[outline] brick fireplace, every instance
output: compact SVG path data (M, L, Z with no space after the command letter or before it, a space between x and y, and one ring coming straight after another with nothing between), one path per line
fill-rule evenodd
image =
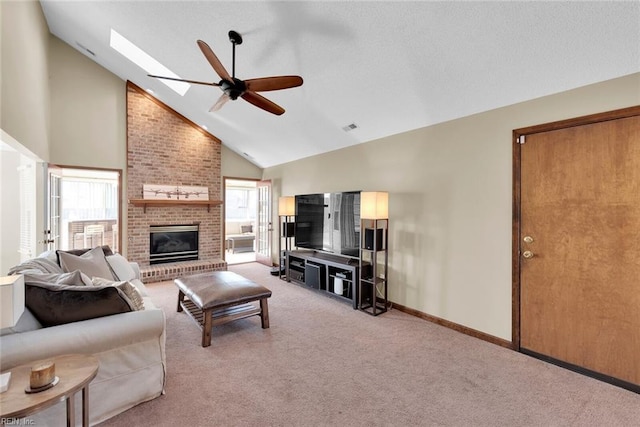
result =
M164 185L207 186L211 200L222 200L221 189L221 142L129 81L127 87L127 199L142 199L143 184ZM129 202L127 211L128 221L127 258L139 263L143 274L143 281L169 280L185 273L227 269L221 255L221 205L203 206L135 206ZM199 237L198 260L154 265L150 265L150 226L186 225L198 225Z

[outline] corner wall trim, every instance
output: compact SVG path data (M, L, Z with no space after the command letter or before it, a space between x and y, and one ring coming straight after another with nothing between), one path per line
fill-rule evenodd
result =
M514 350L516 350L512 342L459 324L434 316L422 312L402 305L394 302L391 306L399 311L448 328L472 337L477 338L502 347Z

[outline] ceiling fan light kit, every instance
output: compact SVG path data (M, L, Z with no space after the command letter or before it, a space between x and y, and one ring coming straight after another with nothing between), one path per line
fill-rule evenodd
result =
M197 43L206 59L221 79L218 83L200 81L150 75L149 77L187 82L194 84L199 84L220 87L223 93L209 111L211 112L219 110L228 100L235 100L239 97L256 106L275 115L281 115L285 112L283 108L257 93L258 92L286 89L303 85L303 77L292 75L267 77L242 80L235 77L235 47L243 42L242 36L232 29L228 34L232 47L232 75L227 71L213 51L204 41L198 39Z

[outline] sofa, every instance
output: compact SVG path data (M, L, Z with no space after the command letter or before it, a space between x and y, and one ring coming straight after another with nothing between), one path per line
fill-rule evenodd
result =
M79 353L95 355L100 363L96 378L89 384L89 399L90 423L94 425L118 414L140 403L154 399L164 393L166 374L165 335L165 313L153 304L142 282L137 264L129 262L119 254L114 254L107 246L86 250L47 252L10 269L9 274L23 274L25 281L25 311L15 327L0 331L0 369L4 372L16 366L65 354ZM66 407L63 401L52 407L32 415L22 421L41 426L58 426L64 424ZM76 421L81 422L81 393L76 393Z

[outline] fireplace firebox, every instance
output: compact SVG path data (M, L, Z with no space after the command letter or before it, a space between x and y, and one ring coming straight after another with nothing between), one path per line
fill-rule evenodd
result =
M198 260L198 241L199 229L198 225L166 225L164 226L150 226L150 264L155 264L194 260Z

